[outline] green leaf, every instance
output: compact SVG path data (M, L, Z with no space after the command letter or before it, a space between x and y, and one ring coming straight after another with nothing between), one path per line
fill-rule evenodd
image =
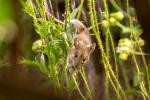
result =
M47 75L48 75L48 71L46 67L46 66L43 65L36 60L38 59L36 59L33 61L25 59L21 61L18 63L28 65L32 67L38 67L42 73L46 74Z
M73 9L72 13L70 14L70 18L73 19L75 18L79 10L79 6L78 8Z
M33 18L35 19L36 17L35 11L34 10L33 5L31 0L27 0L25 3L23 0L20 0L22 5L23 5L24 9L24 11L28 14Z
M139 86L141 81L142 81L142 76L138 75L135 75L133 80L134 84L135 87Z
M142 96L141 91L135 90L129 90L131 91L126 91L126 95L133 96L133 95L136 96Z

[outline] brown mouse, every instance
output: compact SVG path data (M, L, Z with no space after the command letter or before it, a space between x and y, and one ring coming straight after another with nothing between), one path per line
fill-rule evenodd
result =
M89 60L91 54L95 49L96 43L92 43L92 42L91 38L90 33L87 27L84 26L79 20L73 19L72 18L71 22L75 27L75 33L73 37L73 41L72 45L74 45L69 49L68 53L67 62L67 68L71 67L69 66L74 66L72 67L77 68L81 66L82 65L86 64Z

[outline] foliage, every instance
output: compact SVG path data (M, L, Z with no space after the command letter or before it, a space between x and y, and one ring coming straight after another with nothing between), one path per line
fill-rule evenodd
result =
M37 55L33 61L25 59L19 62L30 66L34 66L39 68L41 72L42 72L50 79L53 84L52 85L56 91L59 91L61 89L66 89L68 91L72 91L77 88L80 92L81 95L82 93L80 90L78 81L76 75L73 74L72 78L69 78L66 71L66 61L68 48L71 46L73 36L73 30L69 22L69 21L77 15L79 8L74 9L69 15L70 16L66 17L66 21L65 24L57 23L53 17L54 16L49 16L48 21L46 18L45 9L43 4L45 4L45 1L41 1L36 0L36 2L34 3L30 0L26 0L28 1L21 1L22 4L24 8L24 11L30 15L33 19L35 29L40 38L33 43L32 50L34 50L37 54ZM86 87L88 87L88 85L85 77L86 76L81 74L84 79L85 84L86 82ZM37 12L42 16L43 17L37 17ZM38 8L34 9L34 5L38 6L36 7ZM89 95L91 99L92 99L91 95ZM84 72L84 70L80 71L83 72ZM90 91L90 89L87 90ZM72 30L67 30L70 29Z
M96 38L98 46L102 56L102 60L105 70L105 81L106 99L109 99L110 85L112 87L117 96L117 99L123 100L127 100L129 96L131 96L135 94L139 96L143 96L145 100L149 99L150 81L148 67L144 56L148 54L143 53L142 48L144 44L144 40L140 36L142 33L142 31L138 22L135 22L136 14L131 11L132 7L130 7L128 0L126 0L126 8L124 11L119 4L117 4L116 0L110 0L111 5L115 11L109 10L108 3L106 0L103 0L104 10L100 12L100 16L96 10L95 0L87 0L89 10L90 26L92 29L93 33ZM89 86L87 81L85 72L83 67L76 72L72 74L71 78L67 75L66 68L66 59L68 50L72 44L72 40L74 32L74 30L71 25L70 20L74 18L80 19L84 1L82 0L79 6L71 11L70 8L70 4L69 0L65 0L66 17L64 22L59 21L52 15L47 17L47 12L45 8L46 0L35 0L35 3L31 0L21 1L25 12L29 14L33 18L33 22L36 32L40 37L39 39L34 42L32 48L37 54L34 61L23 59L21 63L38 67L43 73L47 75L53 84L54 89L58 90L62 88L71 91L77 89L82 98L85 100L89 98L91 100L93 99L91 90ZM127 73L125 69L125 64L122 64L129 60L131 57L136 69L134 76L134 85L132 88L129 84ZM80 73L87 91L88 97L84 96L79 86L78 73ZM120 37L119 42L114 40L115 35L114 31L116 28L120 28ZM124 80L126 89L120 84L119 77L120 76L119 71L121 70ZM103 30L105 37L105 47L101 38L101 34L100 30ZM136 55L140 55L142 60L143 64L139 64ZM114 61L115 65L114 65L111 62L112 59ZM147 72L145 75L143 69ZM145 68L141 68L140 66L144 66ZM116 67L114 71L113 66ZM113 58L109 57L113 55Z

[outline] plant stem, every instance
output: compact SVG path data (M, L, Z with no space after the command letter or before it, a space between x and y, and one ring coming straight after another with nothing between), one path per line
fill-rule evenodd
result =
M100 36L98 32L100 30L96 30L95 26L94 28L94 23L98 20L93 20L94 16L93 17L92 5L91 0L88 0L88 4L90 11L90 18L94 33L94 34L96 37L98 44L99 47L102 55L102 61L104 65L106 63L105 69L106 71L109 70L113 78L119 89L120 89L123 96L125 100L126 100L126 98L125 94L120 85L115 75L114 74L113 70L111 69L111 65L109 64L109 60L107 58L103 48L102 42L100 38ZM109 68L106 67L107 65L108 67Z
M108 76L111 84L115 91L117 95L117 98L120 100L122 100L118 90L112 80L110 76L111 75Z
M86 100L85 96L83 95L80 89L76 80L76 78L74 74L73 73L72 77L77 89L79 93L84 100Z
M84 67L82 67L82 70L81 68L80 73L84 81L86 87L88 91L88 94L90 98L90 100L93 100L92 95L92 93L87 82L86 75L85 74Z
M79 19L81 14L84 1L85 0L81 0L81 2L79 6L80 7L77 15L77 19Z

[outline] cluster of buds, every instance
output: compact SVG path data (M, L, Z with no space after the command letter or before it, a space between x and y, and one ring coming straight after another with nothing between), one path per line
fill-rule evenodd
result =
M135 46L140 46L140 47L145 45L143 44L145 44L143 39L141 38L139 38L135 41L131 41L130 39L126 38L123 39L120 39L118 45L116 52L119 53L119 58L123 60L127 60L129 55L134 54L132 53L137 54L141 54L138 52L136 52L135 48L137 47Z
M119 26L117 27L121 28L123 34L130 34L128 35L133 34L130 36L134 37L133 36L136 38L131 38L134 40L130 40L129 38L120 39L118 45L116 49L116 51L119 55L119 58L123 60L127 60L129 55L134 54L132 53L136 54L140 54L138 51L137 53L135 49L137 45L138 46L143 46L144 44L144 40L139 37L142 33L142 31L139 25L137 25L133 27L129 27L125 26L122 24L121 23L121 22L124 18L125 17L122 11L117 11L119 12L110 13L110 15L107 20L103 20L101 23L104 28L107 28L111 26ZM106 13L102 14L105 15L105 14ZM106 18L106 16L103 17Z
M136 42L137 42L138 46L144 46L145 43L143 39L142 38L138 38Z
M134 45L134 43L130 40L127 38L123 38L125 39L120 39L118 44L117 51L115 52L119 53L119 58L123 60L127 60L129 55L132 53L133 53Z
M106 28L110 26L114 26L120 21L124 19L124 14L120 11L112 13L111 12L109 19L108 20L104 20L101 22L104 28L105 27Z

